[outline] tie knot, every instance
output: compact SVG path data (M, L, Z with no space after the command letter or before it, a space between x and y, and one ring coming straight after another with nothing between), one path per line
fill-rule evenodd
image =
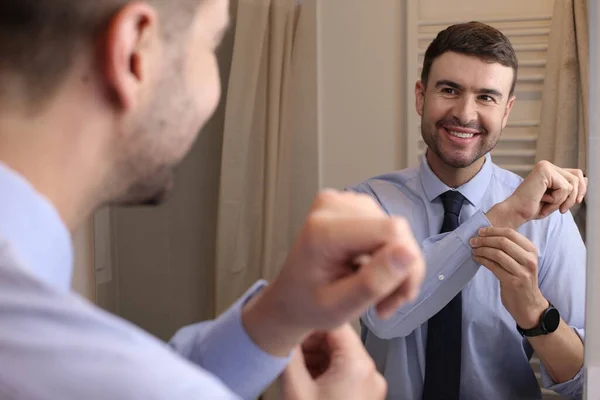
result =
M454 214L458 216L462 207L463 203L465 199L463 195L459 192L454 190L449 190L444 193L440 195L444 208L445 212Z

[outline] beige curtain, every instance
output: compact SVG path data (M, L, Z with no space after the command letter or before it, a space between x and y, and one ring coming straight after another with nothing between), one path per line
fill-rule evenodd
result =
M587 0L555 0L549 43L546 72L542 97L541 122L541 130L537 145L537 160L548 160L561 167L580 168L585 172L587 164L588 106L589 102L588 71L589 66ZM575 208L573 213L582 233L585 234L585 203L584 206Z
M239 0L235 17L235 40L231 70L227 93L217 234L216 277L216 313L227 308L257 280L272 278L281 266L290 246L290 193L291 167L290 91L292 57L298 7L295 0Z

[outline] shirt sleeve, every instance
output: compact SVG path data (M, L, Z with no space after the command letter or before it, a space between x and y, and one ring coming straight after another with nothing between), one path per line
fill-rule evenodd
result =
M206 399L240 400L240 398L215 376L176 354L164 343L128 322L103 311L76 295L56 291L27 273L0 250L0 352L0 399L5 400L38 400L49 399L72 400L129 400Z
M419 326L432 317L454 298L475 275L480 267L472 258L472 250L469 244L470 238L477 235L479 228L492 226L483 212L479 211L468 220L463 223L454 231L434 236L427 239L421 244L427 266L426 275L419 295L415 302L406 304L398 309L393 316L385 320L378 317L376 310L372 307L363 315L362 320L372 333L383 339L388 339L407 336Z
M255 399L278 377L288 364L290 357L282 358L273 356L260 349L248 336L242 324L241 313L243 305L267 284L263 280L255 284L251 289L228 310L214 321L195 324L183 328L176 333L169 343L178 353L216 376L243 399Z
M386 319L380 319L374 307L370 307L361 318L363 330L365 326L376 336L382 339L389 339L407 336L426 321L432 317L454 298L475 275L481 266L472 259L472 249L468 241L476 235L479 229L492 225L482 211L477 211L474 215L452 232L435 235L424 240L421 246L426 262L426 274L418 297L413 303L408 303L397 309L393 315ZM357 186L345 189L366 194L379 201L376 195L369 189L363 186Z
M557 308L563 319L579 336L583 342L585 335L585 283L586 249L578 229L570 212L563 215L557 212L553 215L548 231L544 256L540 261L539 275L540 289L547 300ZM572 380L556 384L542 363L541 368L542 386L565 396L572 398L582 398L584 384L583 367Z

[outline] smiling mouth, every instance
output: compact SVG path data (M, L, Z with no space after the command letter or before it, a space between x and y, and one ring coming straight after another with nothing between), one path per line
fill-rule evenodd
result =
M479 133L469 132L458 131L449 129L444 127L443 129L451 136L461 139L470 139L478 135L479 135Z

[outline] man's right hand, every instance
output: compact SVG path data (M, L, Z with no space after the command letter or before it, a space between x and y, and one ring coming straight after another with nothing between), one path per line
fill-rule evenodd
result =
M349 321L355 320L371 306L376 305L381 316L388 316L406 301L416 298L425 274L424 258L407 222L402 218L388 216L370 196L349 192L325 191L317 197L296 242L288 256L282 270L272 283L248 303L243 309L242 322L250 337L264 350L272 354L281 356L288 355L311 331L334 329ZM357 266L353 263L358 257L364 261Z
M359 338L350 325L346 324L340 328L329 332L317 332L307 338L299 349L295 353L292 360L282 376L281 383L283 400L383 400L387 392L387 385L385 380L378 372L373 361L366 351Z
M564 214L575 205L581 203L587 191L587 180L584 176L582 171L577 169L566 169L560 168L547 161L540 161L512 195L504 201L495 205L486 215L492 225L498 227L508 227L514 229L531 220L544 218L557 210Z

